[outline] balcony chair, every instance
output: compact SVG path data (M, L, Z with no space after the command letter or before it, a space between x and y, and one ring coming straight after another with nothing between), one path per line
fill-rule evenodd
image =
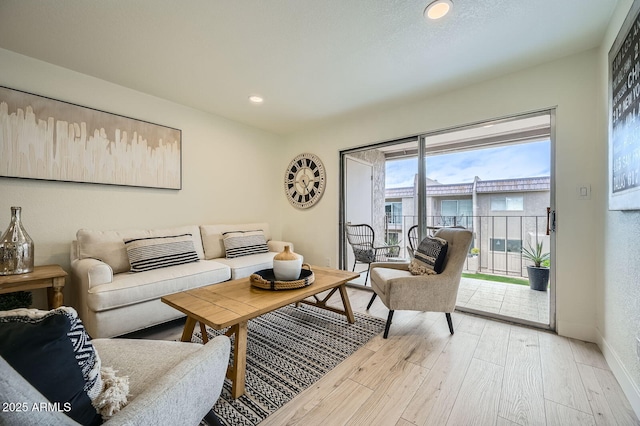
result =
M345 224L345 230L347 239L353 250L355 261L352 269L354 272L357 262L368 264L365 284L367 283L372 262L385 262L391 257L398 256L400 247L397 245L374 246L375 237L375 233L372 227L367 224Z
M463 267L472 241L472 231L461 228L441 228L433 235L447 241L448 245L444 268L441 273L434 275L414 275L410 272L408 263L372 263L371 268L371 282L374 293L367 306L367 311L378 295L389 311L383 338L387 339L393 315L395 310L407 310L441 312L445 313L451 335L454 332L450 313L454 311Z
M419 225L414 225L409 228L408 234L408 241L409 245L407 248L411 258L413 258L413 254L418 247L419 239ZM427 231L429 236L432 236L434 232L441 227L427 226Z
M413 258L413 254L416 249L418 245L419 231L419 225L413 225L413 226L409 228L408 234L408 241L409 245L408 250L410 257Z

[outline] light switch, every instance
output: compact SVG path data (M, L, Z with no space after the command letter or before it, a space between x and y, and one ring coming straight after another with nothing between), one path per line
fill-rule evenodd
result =
M591 188L590 184L578 184L576 190L577 188L577 193L578 199L584 200L588 200L591 199Z

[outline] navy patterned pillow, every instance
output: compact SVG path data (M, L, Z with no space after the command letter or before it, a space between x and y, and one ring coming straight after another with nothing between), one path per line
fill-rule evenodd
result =
M78 423L85 425L102 424L102 418L92 404L92 399L97 397L102 391L103 384L100 372L100 360L83 325L72 308L64 307L49 311L42 311L35 309L17 309L0 313L0 355L50 402L58 404L58 408Z
M427 237L423 239L414 253L414 257L409 266L409 270L413 275L436 274L441 273L444 267L448 246L448 242L442 238L434 237Z

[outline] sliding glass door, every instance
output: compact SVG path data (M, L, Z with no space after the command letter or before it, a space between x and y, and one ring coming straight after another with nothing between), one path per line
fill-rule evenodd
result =
M555 327L554 237L550 219L554 214L553 159L554 111L536 113L447 130L343 152L343 158L357 158L372 165L370 222L376 233L375 246L389 245L398 247L389 260L409 260L409 230L417 224L418 241L442 227L458 226L470 229L474 232L473 243L468 256L458 298L457 309L547 328ZM342 171L343 189L341 200L341 267L351 270L354 266L352 249L344 237L344 224L352 222L347 212L354 203L351 197L361 197L362 193L354 183L356 178L344 167ZM550 258L541 265L551 272L550 286L541 291L530 289L528 282L531 263L526 256L526 250L538 248ZM368 264L355 262L356 271L366 271ZM366 286L367 282L361 277L359 284Z

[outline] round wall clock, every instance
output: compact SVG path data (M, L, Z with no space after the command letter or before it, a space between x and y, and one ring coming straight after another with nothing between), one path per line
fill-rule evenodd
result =
M285 172L284 187L285 193L290 203L296 208L305 209L310 207L319 201L324 192L326 175L324 166L320 158L313 154L309 153L302 153L295 157L290 163Z

